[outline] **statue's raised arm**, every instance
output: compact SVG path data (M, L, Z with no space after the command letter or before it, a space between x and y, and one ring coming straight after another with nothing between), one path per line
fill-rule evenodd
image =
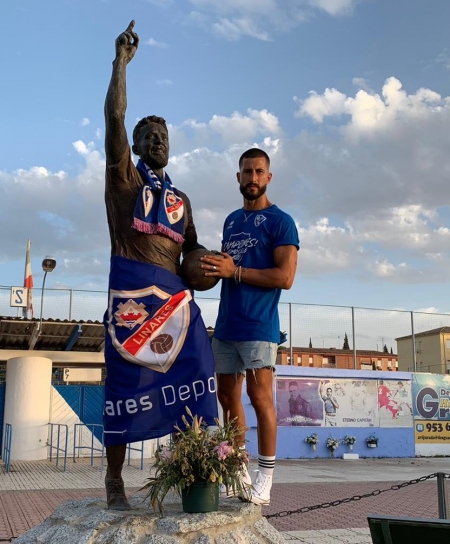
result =
M133 58L138 47L139 41L138 35L133 30L136 21L132 20L125 31L119 35L115 42L115 50L116 54L113 64L112 74L105 101L105 147L107 164L111 166L117 164L128 146L128 141L125 126L125 114L127 105L126 88L126 69L127 65Z

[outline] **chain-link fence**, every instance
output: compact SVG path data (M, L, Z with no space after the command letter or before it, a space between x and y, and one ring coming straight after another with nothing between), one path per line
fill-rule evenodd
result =
M422 362L414 357L418 351L414 336L422 332L450 326L450 315L420 312L342 306L322 305L282 302L279 306L281 330L287 332L287 342L283 345L289 349L296 347L312 347L322 349L342 349L347 338L349 350L370 350L381 352L397 353L397 338L411 336L411 364L402 370L432 372L446 371L445 361ZM101 321L107 305L107 292L66 289L49 289L44 290L44 301L40 289L33 289L34 317L81 321ZM205 325L214 328L220 300L195 296L196 300L201 309ZM20 317L23 309L10 307L11 287L0 287L0 316ZM39 314L42 302L42 316ZM448 350L450 356L450 344Z

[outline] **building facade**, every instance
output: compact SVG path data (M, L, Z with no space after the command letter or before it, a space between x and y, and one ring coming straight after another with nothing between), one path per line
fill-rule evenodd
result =
M398 366L397 355L389 353L369 350L356 350L356 358L353 350L348 350L329 348L316 348L292 347L292 364L291 361L291 349L279 347L277 357L277 364L282 365L303 366L301 367L359 370L398 371Z
M413 339L412 335L396 338L399 369L403 371L429 372L437 374L450 374L450 327L442 327L433 329L414 334L414 350L413 347Z

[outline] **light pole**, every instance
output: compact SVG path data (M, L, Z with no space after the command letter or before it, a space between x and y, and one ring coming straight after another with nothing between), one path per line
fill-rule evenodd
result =
M42 287L41 294L40 315L40 319L39 332L42 332L43 308L44 293L45 283L46 277L48 272L52 272L56 266L56 261L54 257L47 255L42 262L42 268L44 272L43 282Z

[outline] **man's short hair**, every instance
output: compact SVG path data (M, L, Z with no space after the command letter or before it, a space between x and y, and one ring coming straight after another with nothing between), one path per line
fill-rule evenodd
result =
M290 381L288 385L288 387L294 386L298 387L298 383L295 381Z
M139 121L136 125L133 131L133 143L136 144L136 137L139 130L144 126L153 123L159 124L164 127L167 132L168 132L165 119L161 117L153 115L144 118Z
M265 159L267 163L268 167L270 167L270 159L267 153L261 149L259 148L251 148L243 153L240 158L239 161L239 168L241 168L243 160L247 158L251 159L256 158L265 158Z
M332 392L332 388L331 387L327 387L326 390L327 394L329 390L331 392Z

